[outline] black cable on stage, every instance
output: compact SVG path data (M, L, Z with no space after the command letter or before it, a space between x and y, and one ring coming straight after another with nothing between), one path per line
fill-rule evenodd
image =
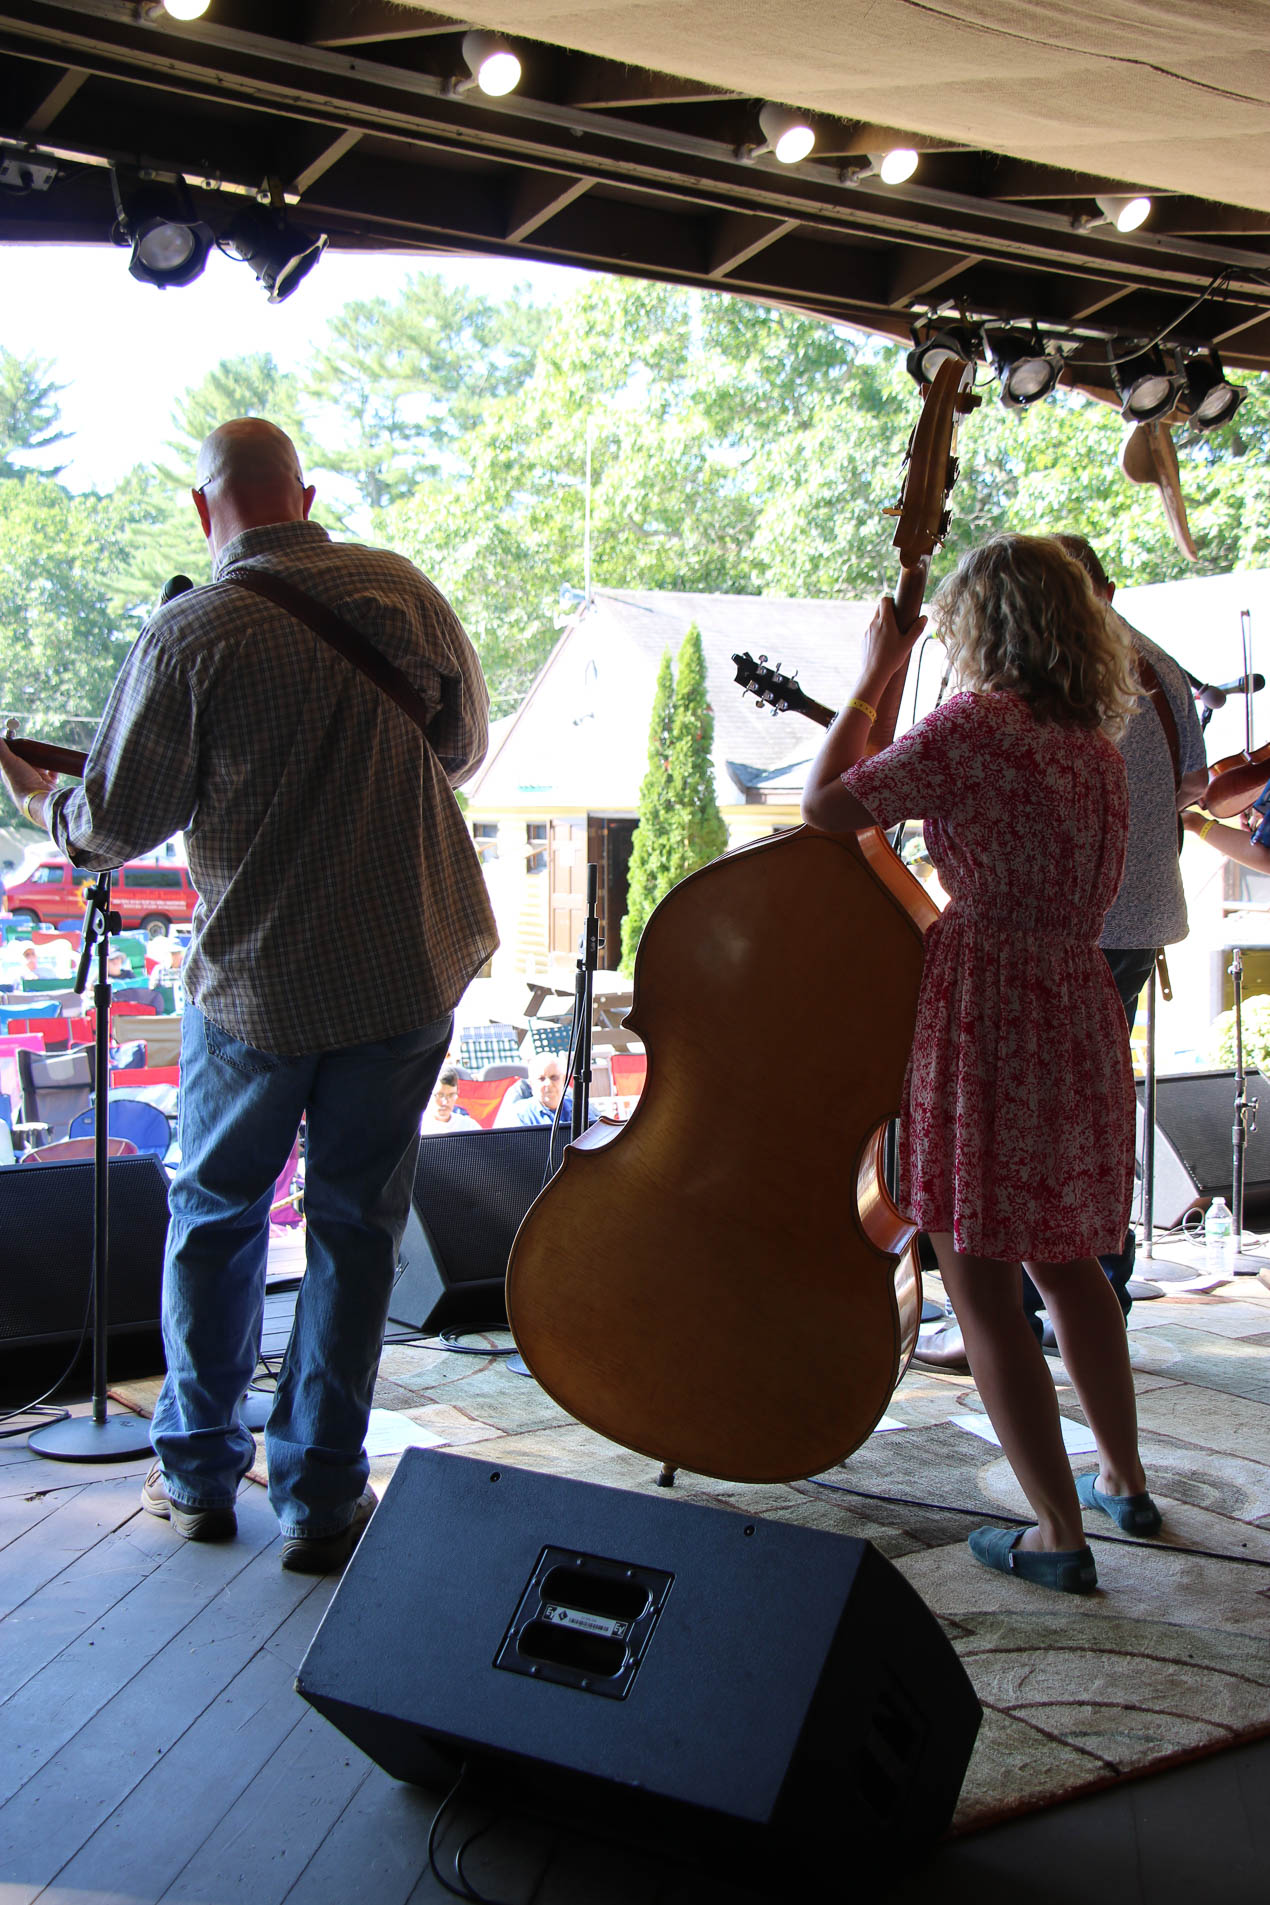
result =
M446 1892L473 1905L511 1905L510 1901L498 1900L478 1891L463 1871L463 1859L473 1845L504 1822L508 1814L500 1813L467 1835L455 1852L453 1867L457 1884L444 1874L437 1861L437 1847L444 1819L458 1799L470 1771L470 1762L465 1761L457 1778L437 1808L430 1827L427 1844L427 1860L430 1871ZM533 1905L553 1861L558 1844L558 1836L553 1836L547 1855L532 1888L526 1905Z
M1028 1527L1035 1525L1035 1516L1020 1517L985 1508L971 1508L861 1490L817 1476L806 1478L811 1484L863 1500L889 1505L909 1507L977 1519L1001 1522L1011 1526ZM1136 1540L1100 1531L1087 1532L1087 1540L1143 1549L1159 1554L1175 1554L1233 1562L1270 1570L1270 1562L1254 1556L1241 1556L1171 1543L1160 1544L1152 1540Z
M418 1333L392 1338L384 1347L422 1347L430 1350L488 1358L509 1357L516 1353L514 1343L506 1346L469 1346L457 1340L465 1336L482 1334L477 1330L449 1330L434 1334Z
M0 1430L0 1440L11 1439L31 1432L33 1425L22 1423L23 1418L31 1416L39 1417L39 1424L60 1422L70 1418L71 1410L57 1405L47 1406L47 1400L68 1380L82 1353L87 1339L91 1314L93 1291L90 1278L84 1315L78 1339L69 1361L61 1373L44 1392L23 1406L0 1411L0 1422L19 1422L23 1425Z

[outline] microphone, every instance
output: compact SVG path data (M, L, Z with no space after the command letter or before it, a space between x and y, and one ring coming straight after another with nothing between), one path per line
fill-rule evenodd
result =
M194 584L190 577L183 574L176 574L169 578L162 588L160 595L160 606L164 605L183 593L193 589Z
M1202 683L1187 671L1187 678L1191 685L1196 698L1203 706L1211 711L1217 711L1223 707L1228 696L1232 694L1249 694L1257 692L1266 686L1266 678L1260 674L1246 675L1220 685Z

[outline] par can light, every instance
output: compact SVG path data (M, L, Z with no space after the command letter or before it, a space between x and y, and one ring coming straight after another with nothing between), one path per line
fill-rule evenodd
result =
M128 271L140 281L162 288L186 286L202 273L213 241L211 228L197 216L185 181L179 174L168 178L151 178L129 168L114 167L111 174L116 216L111 242L132 247Z
M243 210L225 234L224 245L251 267L260 283L267 289L269 303L281 302L288 298L317 261L328 242L326 235L313 235L290 224L283 212L260 209Z
M943 362L950 358L963 363L974 363L981 354L981 343L978 331L967 325L950 325L936 330L932 329L919 341L915 335L913 348L906 356L906 370L919 385L931 383Z
M1186 354L1183 365L1186 382L1185 403L1191 424L1201 432L1217 429L1230 421L1247 394L1243 387L1232 385L1226 380L1218 352L1211 347Z
M991 330L984 333L986 349L1000 380L1000 401L1007 408L1025 407L1044 398L1056 387L1062 372L1064 361L1061 353L1052 347L1048 351L1037 333L1025 336L1006 330Z

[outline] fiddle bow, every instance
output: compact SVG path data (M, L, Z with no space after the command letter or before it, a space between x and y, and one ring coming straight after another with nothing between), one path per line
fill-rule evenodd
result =
M1260 792L1270 774L1270 743L1253 748L1252 709L1252 694L1249 690L1245 698L1245 746L1242 752L1223 757L1211 767L1206 791L1199 804L1215 818L1226 819L1241 813ZM1251 662L1251 613L1246 609L1241 612L1241 633L1244 669L1243 683L1255 685Z

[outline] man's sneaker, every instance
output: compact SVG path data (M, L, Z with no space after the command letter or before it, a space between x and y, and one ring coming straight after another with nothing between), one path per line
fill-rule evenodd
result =
M297 1535L284 1538L281 1551L281 1565L286 1570L317 1574L336 1572L344 1567L366 1527L379 1500L373 1490L368 1486L355 1506L352 1520L347 1527L333 1534L318 1536Z
M190 1508L171 1501L167 1493L160 1462L155 1461L147 1475L141 1491L141 1505L150 1513L169 1520L176 1531L190 1541L219 1541L235 1538L237 1531L236 1513L233 1505L204 1508Z

